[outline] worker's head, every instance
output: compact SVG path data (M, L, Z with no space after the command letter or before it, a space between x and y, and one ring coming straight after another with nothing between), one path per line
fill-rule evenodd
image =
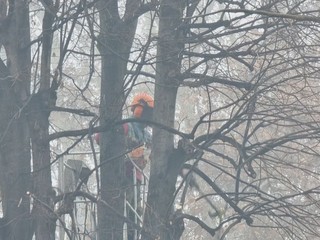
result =
M135 96L131 105L131 110L132 112L134 117L146 120L152 120L153 110L154 106L154 102L153 98L149 95L145 93L140 93L136 95Z

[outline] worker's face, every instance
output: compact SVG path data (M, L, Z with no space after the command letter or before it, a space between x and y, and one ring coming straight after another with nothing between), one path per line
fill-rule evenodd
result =
M152 121L153 119L153 108L146 106L148 107L144 107L141 117L141 119L147 120L148 121Z

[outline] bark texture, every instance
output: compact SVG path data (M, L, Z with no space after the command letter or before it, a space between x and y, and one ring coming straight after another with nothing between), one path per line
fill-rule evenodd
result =
M129 20L130 14L134 12L133 9L138 6L137 1L127 1L126 12L123 18L120 18L117 1L116 0L99 2L99 10L101 31L98 40L98 47L102 57L101 93L100 112L100 125L106 126L122 119L122 110L124 102L124 82L130 51L134 37L137 23L135 19ZM121 126L117 126L108 131L101 134L100 151L100 160L102 164L101 171L101 199L111 205L118 213L123 214L124 202L124 156L118 156L125 151L125 144L124 137ZM114 240L122 239L123 229L123 220L118 217L114 212L107 209L103 205L98 205L98 228L99 240Z
M52 27L54 20L54 14L47 10L44 15L43 22L43 32L41 58L40 79L40 86L38 92L32 96L29 106L29 114L28 112L30 126L32 149L33 177L33 186L32 193L34 194L35 200L33 205L32 214L33 219L35 236L37 240L48 239L52 240L55 239L55 231L56 217L53 213L53 201L54 193L52 189L51 170L50 144L48 139L49 135L49 123L50 109L55 106L56 100L56 83L54 80L50 89L50 77L51 55L53 32ZM52 9L54 9L52 0L46 0L45 3Z
M27 1L17 0L10 4L8 13L1 11L2 19L0 30L0 46L2 45L5 50L6 56L6 63L0 58L0 179L2 199L3 218L0 222L0 231L2 239L11 240L15 239L24 240L30 239L30 203L29 198L25 195L30 187L30 143L27 116L24 111L29 96L30 74L30 49L28 45L30 41L29 30L29 11ZM3 3L2 7L7 7Z
M177 0L165 0L161 2L159 20L159 37L157 51L157 59L155 93L155 105L154 120L169 127L174 127L175 109L177 90L179 85L178 78L181 67L181 59L180 54L183 48L182 37L182 32L178 29L181 26L183 13L183 1ZM158 128L153 129L153 143L152 158L148 198L148 206L145 223L146 230L154 236L147 239L159 239L163 240L176 239L180 239L174 231L174 227L171 223L170 218L172 214L172 206L176 180L178 175L178 171L170 171L172 158L171 158L175 151L173 139L173 134Z

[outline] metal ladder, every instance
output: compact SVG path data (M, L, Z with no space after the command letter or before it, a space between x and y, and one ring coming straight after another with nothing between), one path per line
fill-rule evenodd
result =
M131 191L133 190L133 202L130 202L127 198L127 192L125 192L124 215L124 217L128 218L132 217L128 214L130 210L133 214L133 219L130 219L136 224L142 226L145 212L147 194L149 178L145 174L142 169L141 170L129 156L128 158L134 166L133 168L132 181L133 183ZM129 239L130 231L128 228L128 224L124 222L123 231L123 240L140 240L140 235L137 229L132 230L133 234L131 235L131 239ZM138 182L136 176L138 171L142 173L142 179L141 183Z

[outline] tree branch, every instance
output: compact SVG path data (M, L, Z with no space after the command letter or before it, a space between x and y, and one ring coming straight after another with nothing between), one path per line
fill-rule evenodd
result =
M63 112L65 112L75 114L82 116L91 117L95 117L98 115L96 114L95 113L85 109L74 109L62 107L55 106L51 108L50 111Z
M89 133L89 132L94 133L110 131L113 127L121 125L127 123L134 122L143 123L152 126L160 128L169 132L177 135L183 138L189 139L193 139L194 138L193 134L184 133L177 130L173 128L168 127L162 124L156 122L143 120L135 118L127 118L129 119L124 119L120 121L115 122L111 122L107 124L104 126L95 127L91 129L89 128L59 132L54 133L50 134L48 141L51 141L59 138L66 137L72 137L83 136Z
M244 13L252 15L253 14L262 15L270 17L282 18L295 20L296 21L308 21L320 23L320 18L318 17L309 16L303 15L294 14L290 14L275 12L260 10L237 9L223 9L225 10L218 11L215 13L223 12L240 13Z
M190 87L199 87L205 85L207 85L213 83L217 83L225 85L233 86L237 88L242 89L249 90L253 88L254 86L253 84L246 82L234 81L226 79L224 79L214 76L209 76L201 74L195 73L191 73L187 74L183 74L182 77L184 79L190 79L188 78L194 79L198 79L193 81L188 81L184 80L182 85L184 85Z

